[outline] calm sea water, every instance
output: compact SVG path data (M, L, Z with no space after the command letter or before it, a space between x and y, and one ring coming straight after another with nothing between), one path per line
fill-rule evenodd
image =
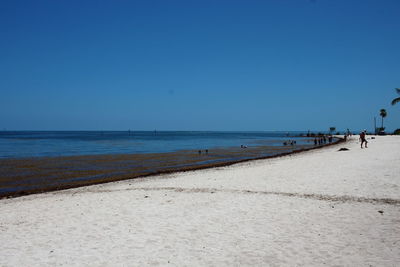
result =
M80 155L109 154L146 153L171 152L181 150L206 149L210 149L218 147L237 147L241 145L252 146L271 145L275 146L282 145L283 140L296 140L299 145L306 141L302 138L298 138L299 132L202 132L162 131L158 132L148 131L106 131L102 132L98 131L48 131L44 132L36 131L20 131L16 132L6 131L0 132L0 158L13 158L55 156Z

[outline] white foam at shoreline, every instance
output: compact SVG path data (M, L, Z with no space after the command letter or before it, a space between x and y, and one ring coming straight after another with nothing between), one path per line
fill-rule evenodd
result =
M74 266L120 266L159 265L230 266L234 265L281 266L332 266L336 265L359 266L395 266L400 259L400 137L379 137L370 141L368 149L360 149L356 137L347 143L275 159L259 160L224 167L138 179L16 198L0 200L0 266L52 266L57 265ZM339 147L348 147L349 151L338 152Z

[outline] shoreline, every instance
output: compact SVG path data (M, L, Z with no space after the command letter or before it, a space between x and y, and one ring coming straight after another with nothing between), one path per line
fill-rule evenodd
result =
M204 163L193 161L185 161L188 155L193 157L193 151L183 151L176 153L162 153L139 155L143 157L133 163L131 158L140 154L73 156L49 157L28 159L1 159L0 162L6 162L10 170L16 173L14 177L5 178L0 177L0 199L7 198L13 198L33 194L37 194L80 187L146 177L160 175L229 166L240 163L257 160L276 158L327 147L345 142L345 139L336 137L336 141L324 145L312 146L299 145L292 150L283 152L275 151L272 155L262 156L262 150L266 147L249 148L243 149L238 152L232 149L227 149L223 152L224 158L210 160L215 162L208 163L202 158L193 160L203 160ZM144 167L139 165L134 169L117 170L112 172L108 170L104 171L97 170L116 158L122 157L121 159L113 162L109 168L112 169L121 162L126 165L130 160L130 164L136 163L149 155L156 155L155 160L172 155L177 159L172 165L163 167L159 164ZM85 169L78 174L71 173L71 162L78 161L81 159L93 161L87 163L90 167ZM52 176L48 179L43 178L47 175L42 169L49 169L49 162L58 161L64 162L55 166L51 166L52 170ZM30 169L34 169L36 173L25 173L20 169L25 169L27 165ZM235 153L232 158L226 158L227 151ZM283 146L275 148L276 150L292 148ZM143 160L154 161L154 158L146 158ZM49 184L43 185L44 181Z

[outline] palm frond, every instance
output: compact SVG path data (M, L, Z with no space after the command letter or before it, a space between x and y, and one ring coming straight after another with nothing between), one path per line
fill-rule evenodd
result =
M400 97L393 99L391 103L393 105L398 104L396 103L400 102Z

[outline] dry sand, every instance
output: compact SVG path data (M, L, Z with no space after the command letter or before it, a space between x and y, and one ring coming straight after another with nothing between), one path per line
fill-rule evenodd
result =
M259 160L226 167L138 179L10 199L0 200L0 266L138 266L148 265L199 266L400 266L400 137L378 137L370 141L368 149L360 149L356 137L344 144L275 159ZM337 152L340 147L348 147L349 151Z

